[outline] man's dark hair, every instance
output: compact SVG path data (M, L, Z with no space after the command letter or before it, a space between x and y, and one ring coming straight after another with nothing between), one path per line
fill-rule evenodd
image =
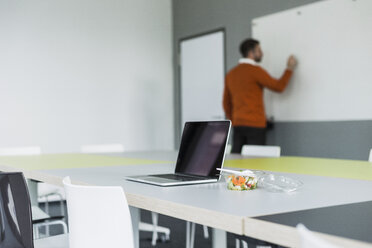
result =
M254 50L257 45L259 45L259 41L250 38L243 41L240 46L240 51L242 55L244 58L247 57L248 53Z

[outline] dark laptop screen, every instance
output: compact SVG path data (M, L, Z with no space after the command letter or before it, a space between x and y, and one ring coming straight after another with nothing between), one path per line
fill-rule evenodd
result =
M225 150L230 128L230 121L210 121L208 122L186 122L184 128L182 136L181 144L178 156L176 168L176 173L181 173L202 176L208 176L218 178L219 171L215 168L221 168L224 158Z

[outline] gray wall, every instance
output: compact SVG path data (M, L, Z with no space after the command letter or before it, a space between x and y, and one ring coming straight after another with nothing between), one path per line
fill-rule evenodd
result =
M246 38L251 36L251 20L258 17L310 3L317 2L317 0L216 0L173 0L173 30L175 90L175 144L179 144L180 123L179 71L177 66L178 56L178 46L180 39L219 28L225 28L226 32L226 72L238 63L237 62L240 57L238 48L241 41ZM372 148L372 120L370 121L310 122L290 122L276 123L274 130L270 131L268 135L268 144L279 144L282 148L282 155L293 155L338 158L367 160L369 149Z
M368 160L369 151L372 147L372 121L334 121L330 122L279 122L275 123L274 129L269 131L268 140L268 144L274 144L282 146L282 155L294 156L301 155L301 156L334 158Z

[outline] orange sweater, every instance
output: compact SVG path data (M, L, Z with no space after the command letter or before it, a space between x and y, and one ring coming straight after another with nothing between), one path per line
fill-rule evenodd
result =
M280 92L284 90L290 79L292 74L292 70L286 70L279 80L272 78L264 69L259 66L248 64L239 64L226 75L225 82L225 86L223 100L223 105L225 112L227 118L231 120L233 126L241 126L258 127L262 128L266 127L266 120L263 97L263 91L264 87L274 91Z

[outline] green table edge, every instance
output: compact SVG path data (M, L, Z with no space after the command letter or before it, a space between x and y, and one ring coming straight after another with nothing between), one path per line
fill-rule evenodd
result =
M260 170L276 172L290 173L310 175L331 177L364 180L372 180L372 163L367 161L333 159L302 157L295 157L287 156L289 157L271 158L257 158L235 159L225 161L224 165L225 167L246 169Z

